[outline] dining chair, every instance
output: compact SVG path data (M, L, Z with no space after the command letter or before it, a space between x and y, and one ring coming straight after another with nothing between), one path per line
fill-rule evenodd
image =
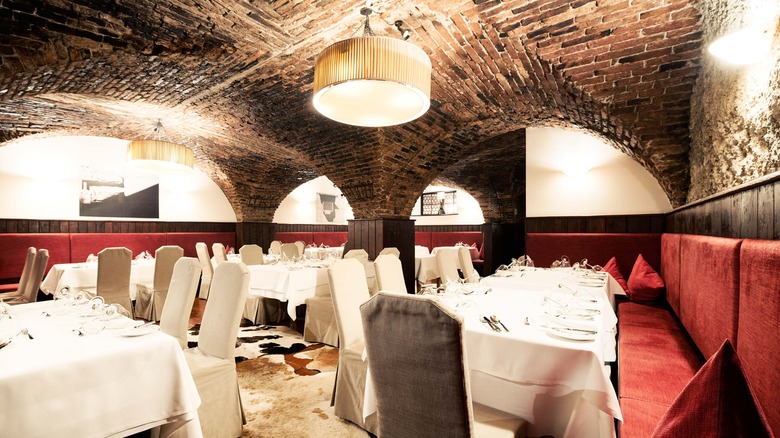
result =
M207 299L209 294L210 288L212 281L214 270L213 266L211 262L207 245L203 242L196 242L196 251L201 268L201 277L199 293L199 298L203 299Z
M155 261L153 282L150 284L137 283L135 307L135 316L151 321L159 321L162 313L172 276L175 262L183 256L183 249L175 245L167 245L159 247L155 252Z
M427 246L416 245L415 248L415 257L417 258L425 256L430 255L430 251Z
M400 437L437 438L441 436L454 437L524 437L528 423L514 415L475 403L471 399L467 359L463 341L464 335L463 318L430 296L402 295L380 292L360 307L370 374L376 401L378 421L378 436L391 438Z
M365 277L363 266L358 260L349 258L335 261L328 269L329 282L336 318L339 337L339 355L332 404L333 402L335 415L352 422L372 433L376 434L376 415L363 419L363 401L368 364L363 361L364 335L359 306L370 298L367 283L357 280Z
M97 284L96 291L98 296L102 296L106 304L118 304L125 308L130 315L134 315L134 311L130 297L130 279L132 259L132 252L128 249L124 247L111 247L101 250L98 254Z
M285 258L289 260L300 257L300 253L297 245L293 243L285 243L281 245L281 255Z
M474 268L469 248L467 247L459 247L457 251L458 257L460 264L462 274L466 283L479 283L480 279L479 275Z
M407 292L402 266L400 259L393 254L380 254L374 261L376 275L377 289L381 291L406 294Z
M303 337L305 341L321 343L336 347L339 345L338 340L338 329L335 314L332 296L328 293L327 295L316 295L305 299L306 309L305 313Z
M439 273L440 284L445 284L449 282L455 282L459 281L460 277L457 266L457 250L448 248L446 249L440 249L436 252L435 256Z
M298 240L299 241L295 241L294 243L298 249L299 255L299 256L303 256L305 252L306 243L304 241Z
M198 286L198 281L201 275L201 269L198 259L189 257L182 257L175 261L168 291L159 321L161 331L176 338L183 349L187 347L187 331L191 312Z
M212 252L217 266L218 265L227 261L227 257L225 247L222 243L217 242L212 244Z
M378 290L376 279L375 267L374 266L369 259L368 253L363 249L351 249L342 257L345 259L354 258L360 261L363 265L368 288L370 295L374 295Z
M275 241L272 241L269 247L268 254L271 255L281 255L281 247L282 243L278 240L273 240Z
M38 249L35 254L33 265L28 275L27 280L24 286L23 294L17 297L3 300L8 304L17 304L32 303L37 301L37 297L49 258L49 253L47 249Z
M249 271L243 263L220 263L215 270L210 295L205 308L199 332L198 346L184 351L185 356L201 399L198 414L204 437L223 437L234 438L242 435L243 414L241 405L234 352L238 329L241 321L243 307L248 293Z
M259 245L253 244L244 244L239 250L241 261L243 263L246 265L260 265L264 264L263 254L262 249Z
M381 257L381 255L390 254L396 256L394 257L400 258L400 251L395 247L386 247L381 250L379 254Z
M7 291L0 294L0 299L5 301L23 297L26 290L26 286L29 282L29 277L33 268L37 250L33 247L29 247L26 253L25 260L19 282L16 290Z

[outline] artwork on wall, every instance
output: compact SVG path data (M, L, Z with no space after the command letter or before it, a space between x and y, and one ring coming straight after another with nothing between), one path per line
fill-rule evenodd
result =
M316 223L324 223L341 224L346 222L345 217L345 210L341 204L343 201L343 197L339 195L317 193L316 198Z
M450 191L428 192L422 194L421 198L419 215L427 216L432 215L450 215L457 214L456 191L452 190Z
M126 170L122 172L112 171L101 171L88 166L82 166L80 171L81 177L81 186L79 200L79 216L102 217L143 218L159 218L159 177L155 174Z

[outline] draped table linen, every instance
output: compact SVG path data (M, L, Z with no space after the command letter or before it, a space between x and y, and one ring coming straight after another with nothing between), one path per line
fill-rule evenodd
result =
M80 289L90 289L94 291L97 283L97 262L87 262L83 263L57 264L52 266L41 284L41 290L47 294L52 294L66 286L70 287L71 291L77 291ZM140 260L133 260L131 266L130 289L130 294L131 300L135 300L138 283L149 284L153 283L155 262L155 259L144 259Z
M279 263L271 265L253 265L247 266L250 273L249 292L244 312L244 317L253 321L257 312L258 300L251 298L256 297L272 298L287 303L287 311L292 320L296 319L296 307L305 303L305 299L317 295L326 295L330 294L326 267L309 267L305 264L295 263Z

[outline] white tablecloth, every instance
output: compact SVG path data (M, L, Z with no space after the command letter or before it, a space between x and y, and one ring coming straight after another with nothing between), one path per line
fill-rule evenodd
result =
M86 262L84 263L58 264L53 265L44 279L41 286L41 290L47 294L51 294L59 290L65 286L69 286L73 292L82 289L95 289L97 282L97 262ZM153 282L155 261L152 259L144 259L142 260L133 260L131 266L130 289L131 300L135 300L137 288L137 284L142 283L150 284Z
M435 255L438 251L443 250L451 249L452 250L459 251L460 247L461 246L445 246L441 247L435 247L431 252L431 254ZM468 246L465 247L468 248L472 260L477 259L479 251L478 248Z
M0 351L0 435L11 437L98 437L121 436L160 426L161 436L167 436L184 426L185 436L201 436L197 413L200 399L180 346L174 338L159 332L136 337L118 336L121 330L109 329L97 334L79 336L73 332L85 318L77 315L45 317L41 312L53 309L53 301L13 306L15 325L28 328L35 340L19 336ZM114 327L137 323L124 318L112 322Z
M342 258L344 247L306 247L304 253L307 258L318 259L325 259L329 257L338 259Z
M252 304L251 297L261 296L287 302L287 310L290 317L295 321L296 317L295 308L299 305L304 304L306 299L315 295L330 295L327 268L323 267L316 268L304 267L300 264L288 264L279 263L272 265L253 265L247 266L250 276L248 300L244 315L249 319L255 319L257 301L254 300L254 309L247 308Z
M415 257L415 276L418 282L422 284L433 282L440 277L435 255L425 255L427 256ZM456 267L461 270L459 259L456 258Z

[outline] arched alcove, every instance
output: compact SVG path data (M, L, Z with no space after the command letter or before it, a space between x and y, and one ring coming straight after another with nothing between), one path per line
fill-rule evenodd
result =
M274 215L273 222L288 224L315 224L346 225L347 221L354 218L352 210L347 199L333 182L324 175L302 184L289 193L280 204Z

